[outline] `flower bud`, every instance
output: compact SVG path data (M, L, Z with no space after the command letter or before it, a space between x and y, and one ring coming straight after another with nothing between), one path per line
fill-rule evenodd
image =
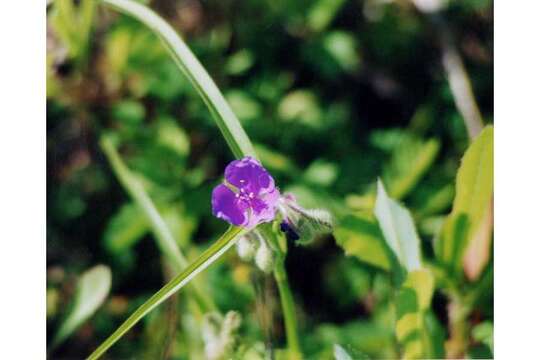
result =
M258 246L257 242L250 234L246 234L239 239L236 245L237 252L240 258L245 261L251 261L255 255Z
M269 274L273 270L274 264L274 256L273 252L263 239L256 253L255 258L255 262L258 268L264 272Z

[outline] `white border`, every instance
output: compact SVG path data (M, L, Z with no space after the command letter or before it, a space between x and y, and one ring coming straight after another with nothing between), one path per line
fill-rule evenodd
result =
M46 325L45 302L46 203L45 130L45 1L4 1L0 11L0 173L0 278L1 282L0 305L1 312L0 327L0 359L44 359L46 350L45 329Z
M495 357L502 359L536 358L540 353L539 327L540 323L540 195L540 141L539 110L540 102L539 85L540 47L539 43L540 5L538 1L497 0L495 4L495 328Z

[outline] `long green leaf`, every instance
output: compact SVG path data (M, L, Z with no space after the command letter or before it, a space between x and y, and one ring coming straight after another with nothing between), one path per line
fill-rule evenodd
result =
M174 238L153 202L147 193L139 179L129 170L120 157L113 143L112 139L105 135L101 139L100 143L103 150L106 155L115 174L118 178L120 182L135 202L144 213L151 226L153 233L157 239L158 245L162 251L169 259L174 266L179 270L187 266L187 260L179 248Z
M256 158L256 154L250 141L235 115L212 79L181 38L172 27L148 7L131 0L101 0L101 2L137 19L147 26L162 40L180 69L196 89L209 109L229 146L236 157L252 156Z
M488 247L491 241L485 241L485 237L491 238L491 228L484 232L482 225L489 221L491 216L490 212L493 193L493 126L487 126L469 147L464 156L456 177L456 195L451 213L445 222L435 244L436 256L453 271L457 272L461 271L465 252L473 239L477 239ZM482 231L482 238L478 237L478 231Z
M101 139L101 146L107 157L115 174L124 188L128 193L144 214L160 249L170 261L176 271L180 271L186 268L188 261L181 251L172 233L150 197L137 177L129 170L120 157L111 139L105 134ZM215 305L212 300L201 291L195 282L190 290L191 294L202 309L207 309L211 310L215 309Z
M377 196L374 211L382 232L387 243L392 250L402 266L409 272L419 269L421 266L420 241L410 212L404 207L388 196L380 179L377 184Z
M100 306L106 298L110 290L112 277L110 269L106 266L102 265L97 265L83 273L77 283L76 291L74 300L69 312L62 324L59 328L52 343L51 349L57 346L62 342L91 316Z
M184 270L163 287L141 306L111 335L88 357L88 360L96 360L115 343L142 318L151 311L187 284L198 274L214 262L233 245L236 241L245 231L243 228L235 227L230 227L225 233Z

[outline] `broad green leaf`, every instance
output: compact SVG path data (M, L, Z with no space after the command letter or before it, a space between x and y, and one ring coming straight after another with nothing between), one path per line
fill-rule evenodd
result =
M434 278L430 271L426 269L421 269L409 272L405 281L399 291L396 302L396 311L397 315L396 330L396 334L398 341L402 346L403 354L403 358L407 359L418 358L434 358L434 347L426 319L430 307L435 284Z
M127 203L122 206L117 213L112 216L105 230L103 237L105 246L110 253L118 254L129 249L149 231L149 226L146 217L141 209L133 203Z
M384 246L384 238L375 220L367 216L350 215L340 220L334 231L334 235L336 242L345 252L346 256L353 256L362 261L385 270L390 270L391 264Z
M157 129L157 143L162 146L176 153L179 157L184 158L188 156L190 149L190 145L189 138L185 131L171 118L167 117L162 117L158 120Z
M205 103L234 155L239 158L249 155L257 157L251 143L240 123L214 82L183 40L169 24L148 7L131 0L100 0L104 4L110 6L125 14L133 17L141 22L154 32L163 42L178 67L195 88Z
M330 186L336 180L338 176L338 166L334 163L329 162L321 160L316 160L304 171L304 179L309 183L321 186L326 187Z
M391 249L402 266L408 271L418 270L421 266L420 241L410 212L404 207L388 196L381 181L378 179L377 188L377 195L374 212L387 244Z
M74 299L67 316L60 326L51 346L55 347L61 343L68 337L93 314L99 308L106 298L111 288L111 270L106 266L102 265L98 265L84 272L78 281Z
M490 210L493 193L493 126L487 126L472 143L465 154L457 174L456 185L456 193L451 214L447 218L435 243L436 256L455 273L460 272L462 268L465 251L471 245L471 241L482 229L482 223L485 223L487 214ZM483 237L479 237L476 241L483 241L485 247L491 245L491 228L488 232L484 231ZM483 238L488 237L488 242Z
M100 357L130 329L143 317L186 285L198 274L222 256L229 248L235 244L238 238L246 232L243 228L235 227L230 227L227 231L195 260L190 264L174 278L164 286L142 305L111 335L88 357L88 360L94 360Z
M293 177L298 175L300 171L297 165L287 156L283 154L278 152L274 149L271 149L261 144L256 143L254 146L257 153L258 153L261 160L265 165L265 167L272 171L277 171L285 173L288 175Z
M338 344L334 344L334 356L335 360L353 360L353 359L342 346Z
M354 35L348 32L340 31L334 31L325 35L323 41L323 47L339 65L344 71L352 72L356 70L360 64L360 60L358 55L358 51L356 43L356 39Z
M472 331L472 335L473 339L484 344L489 347L489 348L493 354L494 343L493 345L493 322L485 321L475 326Z
M431 139L425 142L414 137L407 136L403 136L403 138L395 148L394 148L390 162L386 165L383 171L383 179L388 189L389 194L396 199L401 199L411 192L432 165L438 153L440 146L439 142L435 139Z
M324 30L330 23L336 15L342 6L345 0L318 0L312 5L307 14L307 23L309 27L313 30L317 32Z

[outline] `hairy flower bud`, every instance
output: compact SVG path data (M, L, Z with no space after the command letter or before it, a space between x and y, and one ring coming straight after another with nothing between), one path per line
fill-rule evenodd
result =
M273 269L274 265L274 254L272 250L265 241L261 238L261 242L255 256L255 263L259 269L266 273L270 273Z
M254 258L258 245L257 240L253 238L252 234L246 234L239 239L236 245L237 252L240 258L245 261L250 261Z

